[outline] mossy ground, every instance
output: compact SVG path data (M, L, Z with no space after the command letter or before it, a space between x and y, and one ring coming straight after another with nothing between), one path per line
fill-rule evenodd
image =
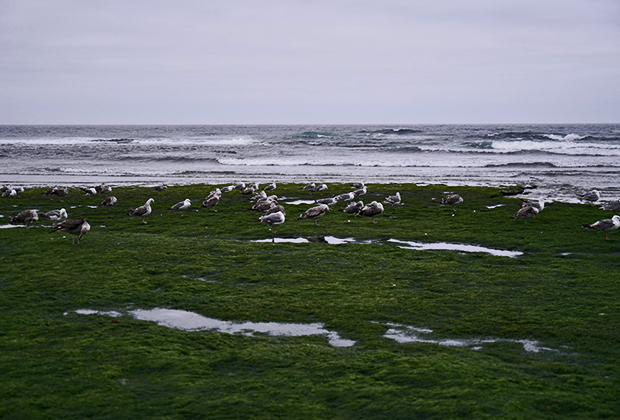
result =
M71 217L85 217L93 227L79 245L71 245L71 236L43 227L0 229L0 419L91 418L353 419L468 418L619 418L620 409L620 232L612 233L608 242L601 232L583 229L579 225L612 216L594 206L553 203L529 223L509 218L521 206L518 199L502 197L495 188L370 184L365 203L400 191L404 205L387 209L377 222L332 211L316 223L297 219L309 205L287 205L287 222L278 228L277 237L318 237L327 235L377 241L393 239L427 242L455 242L525 252L518 258L497 257L489 254L406 250L390 244L258 243L250 241L274 236L249 208L248 197L235 192L223 195L215 213L199 206L214 185L175 186L161 192L145 187L114 188L119 203L113 208L94 208L103 198L74 189L64 198L43 196L44 189L31 189L14 198L0 200L1 223L27 207L43 211L65 207ZM213 318L235 321L319 322L357 344L351 347L332 347L324 336L290 337L251 337L204 331L187 332L125 317L75 314L74 310L86 308L104 311L159 308L188 310ZM449 339L488 338L537 340L552 351L526 352L519 343L507 341L485 344L478 350L427 343L400 344L384 336L389 322L433 329L434 336ZM308 200L348 191L350 185L334 184L323 194L308 194L295 184L279 184L276 195ZM143 204L150 196L156 200L147 224L126 216L129 209ZM465 201L452 216L452 209L438 204L447 190L461 194ZM184 215L166 209L188 197L195 203Z

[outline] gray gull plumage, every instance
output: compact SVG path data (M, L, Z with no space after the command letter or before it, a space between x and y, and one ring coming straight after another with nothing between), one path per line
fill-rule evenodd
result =
M72 243L75 244L77 238L77 243L78 245L80 240L90 229L90 225L85 219L81 218L70 218L60 223L55 226L55 230L65 231L70 234L74 235Z
M145 204L132 210L128 213L129 216L142 217L142 221L145 225L146 224L145 217L149 216L152 210L150 206L154 203L154 199L150 198L149 198Z
M609 233L620 228L620 215L615 215L610 219L603 219L591 224L582 225L583 228L590 228L600 230L605 232L607 240L610 240Z

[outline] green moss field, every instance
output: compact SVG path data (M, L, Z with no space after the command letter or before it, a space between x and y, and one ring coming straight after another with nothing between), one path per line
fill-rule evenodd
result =
M522 206L519 198L502 196L497 188L402 184L371 184L362 199L366 203L400 192L403 205L386 208L376 219L342 213L343 202L317 221L298 219L311 200L350 191L351 185L334 183L323 193L306 193L300 184L279 184L275 191L287 212L287 221L273 231L258 220L248 196L235 191L223 194L215 212L201 206L202 201L217 185L175 185L159 192L150 186L115 186L111 194L119 199L114 207L98 207L104 197L73 188L64 198L42 194L50 188L31 188L12 198L0 198L0 370L0 419L17 419L609 419L620 419L620 231L611 232L609 241L602 232L580 226L613 216L594 205L551 202L539 215L526 221L510 218ZM139 312L159 309L219 321L223 326L313 324L327 333L300 335L204 328L186 328L134 316ZM89 222L92 229L75 245L70 234L52 230L52 222L39 220L30 227L7 227L12 217L23 209L62 209ZM150 198L155 200L147 224L126 214ZM484 252L455 249L416 249L412 244L474 245ZM446 193L459 193L465 201L455 209L438 204ZM189 197L193 206L181 214L168 208ZM513 251L517 256L500 256L484 250Z

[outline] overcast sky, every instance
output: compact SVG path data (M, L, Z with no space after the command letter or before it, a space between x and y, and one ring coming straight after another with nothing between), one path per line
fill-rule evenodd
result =
M389 124L422 123L620 123L620 0L175 0L0 0L0 124L261 124L366 123Z

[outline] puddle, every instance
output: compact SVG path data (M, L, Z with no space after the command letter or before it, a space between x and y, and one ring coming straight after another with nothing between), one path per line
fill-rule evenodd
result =
M461 347L469 348L472 350L481 350L484 344L502 342L518 343L523 346L524 351L531 353L537 353L541 351L552 351L557 352L557 350L542 346L538 341L529 339L515 340L517 339L499 339L495 338L475 339L434 339L421 337L421 335L429 334L433 332L431 329L419 328L400 324L390 323L385 324L390 327L383 337L392 339L401 344L414 343L430 343L444 346ZM384 323L377 322L379 325Z
M424 243L408 241L402 241L394 239L388 239L387 242L396 243L401 249L426 250L440 250L475 253L485 253L497 256L509 257L514 258L524 254L518 251L510 251L493 249L480 246L472 245L449 243ZM372 244L381 245L383 241L370 241L372 240L361 241L354 238L338 238L331 236L313 237L306 238L302 237L294 238L274 238L255 240L250 242L263 243L326 243L332 245L336 245L349 243L362 244Z
M316 201L314 200L303 200L299 199L301 200L285 201L285 204L296 205L308 204L308 205L312 204L316 204Z
M16 225L6 224L4 225L0 225L0 229L7 228L26 227L23 225Z
M486 206L487 209L492 209L500 207L505 206L505 204L497 204L499 205Z
M399 244L403 244L404 246L398 246L404 249L427 250L442 250L477 253L487 253L496 256L502 256L514 258L523 254L522 252L516 251L509 251L492 249L484 247L472 245L445 243L423 243L407 241L402 241L393 239L389 239L388 242L393 242Z
M265 334L273 336L296 336L319 335L326 336L330 345L337 347L349 347L354 345L355 341L342 339L337 332L326 330L321 323L302 324L267 322L240 322L224 321L205 317L195 313L179 310L156 308L151 310L143 310L139 309L128 311L127 314L138 320L154 322L161 326L188 331L202 331L215 330L221 333L238 334L249 336L255 336L259 334ZM102 315L114 317L124 316L118 311L99 311L87 309L78 309L76 313L84 315Z

